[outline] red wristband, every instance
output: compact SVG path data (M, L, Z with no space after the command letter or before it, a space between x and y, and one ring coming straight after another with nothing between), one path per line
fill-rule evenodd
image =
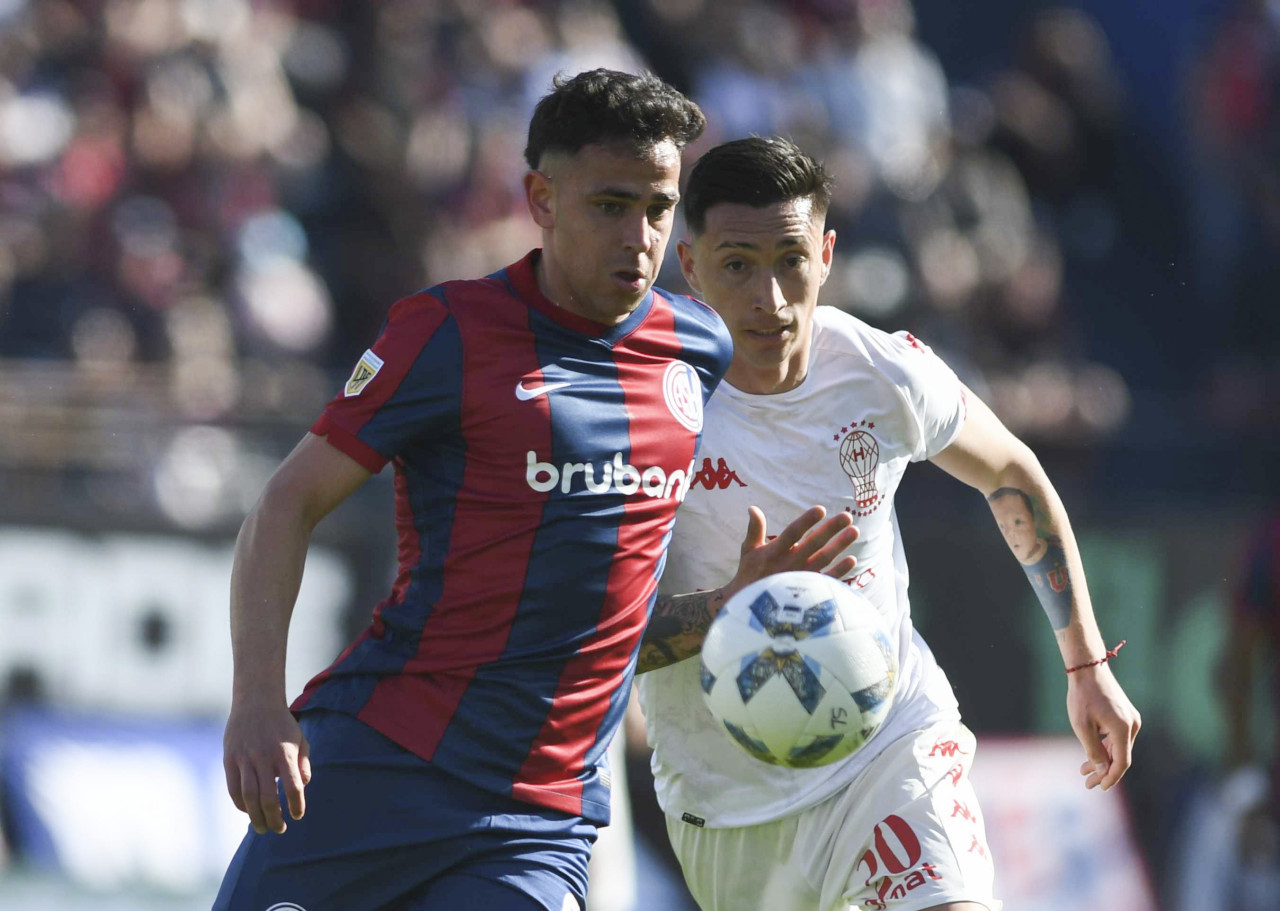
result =
M1065 672L1069 674L1085 668L1105 663L1116 656L1120 649L1126 644L1127 640L1121 640L1114 648L1106 652L1103 658L1099 659L1072 667L1066 669Z

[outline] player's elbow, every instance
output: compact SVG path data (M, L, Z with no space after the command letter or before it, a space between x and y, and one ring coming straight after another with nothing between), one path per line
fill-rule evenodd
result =
M1004 464L993 480L993 489L1010 486L1025 490L1027 484L1039 485L1047 481L1047 475L1034 451L1026 443L1012 436L1007 444L1007 449Z
M291 472L282 469L275 472L266 484L249 518L276 526L284 525L298 527L309 533L327 512L309 487Z

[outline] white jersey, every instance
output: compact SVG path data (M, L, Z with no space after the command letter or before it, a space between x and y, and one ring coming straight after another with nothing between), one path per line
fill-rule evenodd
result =
M858 562L847 582L876 605L897 645L899 675L894 703L880 730L859 752L830 766L797 770L768 765L734 746L706 709L699 687L698 657L637 677L647 726L658 799L666 814L711 827L737 827L775 820L819 803L850 782L879 751L901 735L959 715L951 686L912 624L907 593L908 573L894 509L894 495L908 463L932 457L954 442L965 420L964 389L953 372L925 346L905 332L891 336L835 308L820 305L815 312L808 374L796 388L773 395L747 394L723 382L706 407L699 470L678 515L660 590L668 594L722 586L735 575L749 505L760 506L773 533L813 505L852 512L861 534L849 551Z

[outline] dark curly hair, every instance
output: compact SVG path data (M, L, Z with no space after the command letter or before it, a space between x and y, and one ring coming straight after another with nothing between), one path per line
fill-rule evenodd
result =
M545 153L552 150L575 154L587 144L621 142L642 149L670 138L680 149L700 136L707 124L700 107L653 74L636 75L596 68L568 79L559 74L553 81L554 90L540 100L531 119L524 156L530 168L538 168Z
M715 147L701 157L690 172L684 196L684 215L690 231L698 235L705 230L706 212L718 203L741 204L759 208L799 198L812 198L816 214L825 214L830 204L834 181L822 164L804 153L790 140L777 137L752 137L728 142Z

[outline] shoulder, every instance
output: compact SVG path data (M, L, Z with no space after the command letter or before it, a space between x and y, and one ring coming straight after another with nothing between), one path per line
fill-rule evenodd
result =
M678 320L688 321L690 327L712 335L721 336L728 339L728 331L720 317L710 306L691 296L671 292L655 287L653 292L668 303Z
M705 303L688 295L678 294L654 287L655 295L666 302L673 312L676 330L686 350L704 352L720 365L721 370L726 369L732 357L732 340L727 328L717 313Z
M909 387L926 382L939 369L947 370L941 359L926 345L906 330L891 332L879 329L836 307L820 305L815 312L815 348L823 359L840 358L857 363L864 371L880 376L894 385Z
M444 285L439 285L421 290L398 300L389 309L386 322L386 328L404 330L422 329L433 323L437 326L450 315L450 308L443 293Z
M491 321L503 308L494 308L496 302L516 300L516 295L502 272L484 278L450 281L426 288L395 302L388 312L386 329L401 332L424 332L429 335L446 322L462 320L484 323Z

